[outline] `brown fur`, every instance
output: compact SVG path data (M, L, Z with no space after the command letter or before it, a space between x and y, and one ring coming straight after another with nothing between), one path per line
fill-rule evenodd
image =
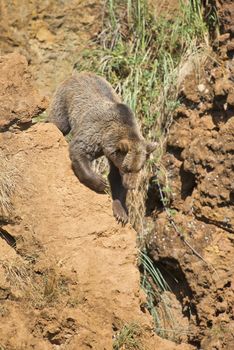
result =
M52 102L48 120L52 122L62 131L64 135L71 131L72 135L72 139L70 143L70 156L74 171L80 181L90 188L100 193L105 192L107 185L105 180L91 169L91 162L104 154L108 159L110 164L110 173L108 177L112 193L113 201L113 211L116 218L124 223L127 223L127 210L125 204L127 189L134 188L136 175L142 168L146 160L148 154L152 152L156 146L154 143L146 143L140 131L133 113L128 106L122 103L119 97L108 82L104 79L92 73L80 73L73 76L62 83L58 88L55 94Z

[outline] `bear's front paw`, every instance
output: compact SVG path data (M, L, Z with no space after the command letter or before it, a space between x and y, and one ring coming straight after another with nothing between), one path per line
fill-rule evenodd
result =
M122 223L122 225L125 225L128 221L128 216L126 211L119 200L114 200L113 203L113 207L112 205L113 210L113 214L116 219L119 222L117 223Z

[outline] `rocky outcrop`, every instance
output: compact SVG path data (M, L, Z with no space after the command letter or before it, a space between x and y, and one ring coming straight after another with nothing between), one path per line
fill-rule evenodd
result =
M167 149L163 162L167 172L169 187L170 214L171 220L162 209L162 204L156 190L154 218L155 224L149 243L149 249L154 260L163 274L177 299L182 307L182 317L187 317L191 329L187 339L199 349L230 349L234 347L233 338L234 332L233 311L234 285L233 244L234 222L234 117L233 94L234 89L233 74L233 61L230 48L232 44L232 28L230 19L233 14L233 4L228 1L219 3L219 13L228 15L224 19L221 15L221 36L217 38L214 44L214 50L209 53L199 53L188 62L182 71L182 75L180 83L181 105L177 112L168 138ZM172 219L177 230L171 224Z

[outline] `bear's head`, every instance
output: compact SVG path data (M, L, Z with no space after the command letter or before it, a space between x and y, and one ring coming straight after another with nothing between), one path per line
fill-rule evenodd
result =
M143 139L139 140L133 140L123 139L118 143L117 150L116 158L114 162L115 166L119 169L124 187L128 189L134 189L136 185L138 175L140 171L143 167L146 161L149 156L157 147L157 143L153 142L147 142Z

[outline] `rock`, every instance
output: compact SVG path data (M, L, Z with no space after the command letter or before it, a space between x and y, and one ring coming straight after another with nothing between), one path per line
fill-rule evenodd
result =
M41 42L46 42L51 43L53 42L55 38L54 36L47 28L43 27L39 29L36 35L36 38Z
M217 96L223 96L227 95L229 90L231 87L231 82L226 78L222 78L217 80L216 80L214 89L216 97Z
M187 70L182 86L182 103L175 116L168 136L167 151L162 160L162 171L167 174L167 187L173 195L166 197L170 199L170 220L166 215L162 208L159 196L155 190L155 207L152 232L148 239L148 248L152 258L169 285L172 293L182 305L183 313L177 316L177 320L187 315L190 328L190 341L197 344L198 349L233 349L234 324L233 320L234 278L233 258L234 252L233 240L234 226L234 174L233 170L234 158L234 96L233 92L234 86L233 77L234 69L232 53L233 47L232 33L234 9L233 1L217 2L220 19L222 36L215 48L215 52L211 53L211 57L216 57L216 63L207 57L206 62L200 62L196 70ZM199 70L199 80L196 74Z
M28 64L25 57L17 53L13 53L5 56L0 56L0 131L8 129L11 126L21 126L32 121L32 117L36 116L48 107L48 101L40 95L32 83L32 78L28 70Z
M217 39L220 43L226 43L227 41L230 37L230 33L224 33L226 34L219 35Z

